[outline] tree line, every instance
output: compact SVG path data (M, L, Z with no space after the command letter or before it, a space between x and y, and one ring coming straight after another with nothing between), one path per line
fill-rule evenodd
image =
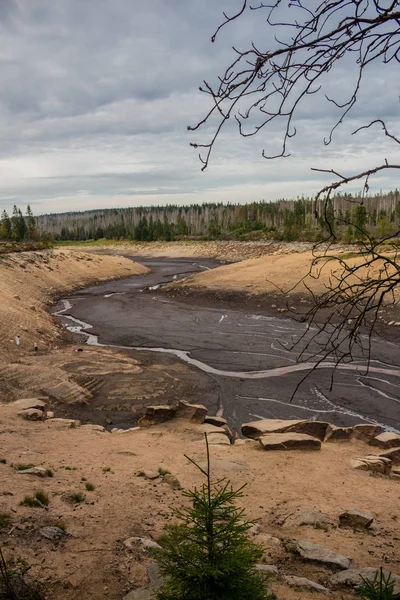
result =
M27 207L25 215L22 213L21 209L14 205L11 217L5 209L1 212L0 229L0 240L7 241L15 241L19 242L24 241L36 241L39 239L39 235L36 223L36 219L29 205Z
M337 239L350 243L362 238L364 230L380 238L389 236L396 232L400 222L400 194L397 189L388 193L363 196L348 194L338 194L327 204L322 200L316 203L311 197L302 197L295 200L262 201L245 204L234 204L210 203L185 206L170 205L166 206L133 207L85 211L43 215L36 218L39 235L51 235L55 240L128 239L139 241L172 240L188 237L206 239L256 239L264 237L287 241L302 240L317 241L326 237L328 224L333 228Z

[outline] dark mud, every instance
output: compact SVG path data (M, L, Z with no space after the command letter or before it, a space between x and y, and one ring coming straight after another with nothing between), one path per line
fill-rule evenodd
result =
M306 325L288 318L286 314L275 312L283 301L278 295L267 298L221 294L199 294L162 290L163 285L197 271L217 266L219 262L208 259L153 259L132 257L152 269L150 274L110 282L83 289L58 307L65 312L60 318L65 325L80 331L87 324L91 325L89 342L115 347L130 352L135 349L141 357L163 356L163 360L189 364L203 394L206 390L205 379L210 382L210 398L202 398L194 392L192 400L213 406L233 425L258 418L309 418L328 421L340 425L368 422L379 423L395 430L400 430L400 347L397 341L377 337L373 342L371 368L366 372L364 359L360 356L356 363L334 370L334 386L330 391L333 369L328 366L311 372L313 362L299 366L297 362L298 350L292 346L305 332ZM307 373L311 373L300 385L293 400L293 392ZM312 356L319 348L310 348L309 361L315 360Z

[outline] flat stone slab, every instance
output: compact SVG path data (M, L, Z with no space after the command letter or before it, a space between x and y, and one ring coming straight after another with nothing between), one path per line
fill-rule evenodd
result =
M303 560L321 563L331 567L336 567L345 570L353 568L355 562L351 558L340 554L308 541L298 541L296 547L297 551Z
M205 423L220 427L227 425L227 421L224 418L216 416L206 416L205 420L204 421Z
M389 474L391 470L391 460L385 457L377 455L369 455L367 456L352 460L350 462L352 468L358 470L362 470L375 472L383 474Z
M124 600L155 600L156 595L157 591L150 586L145 587L137 589L130 592L122 598Z
M382 433L383 429L381 426L370 424L360 424L353 427L353 431L350 438L352 440L359 440L364 442L369 443L371 439Z
M365 579L373 581L377 572L379 577L379 568L364 568L356 569L352 568L338 573L330 577L329 582L332 587L357 587L363 583L363 579ZM391 578L395 583L395 593L400 593L400 576L391 572ZM386 578L389 574L385 569L383 572Z
M266 434L290 432L301 433L323 440L329 424L324 422L301 420L262 419L264 420L255 421L243 424L241 428L242 434L246 437L257 439Z
M259 442L262 448L267 451L280 450L321 450L321 441L318 439L305 434L295 433L277 433L275 434L267 434L259 438Z
M183 418L195 423L204 423L207 413L207 408L203 405L191 404L185 401L180 401L176 409L175 418Z
M331 442L335 442L346 441L350 440L353 433L353 427L338 427L333 425L329 425L327 429L325 437L324 442L330 441Z
M385 432L378 435L372 439L369 443L372 447L373 446L385 449L395 448L400 447L400 435L390 432Z
M392 463L396 464L400 464L400 448L393 448L379 455L377 458L388 458Z
M71 419L55 418L51 418L53 419L47 419L46 422L50 427L57 429L72 429L80 427L81 423L79 420Z
M356 509L350 509L343 512L339 515L339 526L359 530L366 530L371 526L374 519L372 515L362 512Z
M323 586L313 581L306 578L294 576L284 576L283 579L289 586L299 588L306 589L308 590L326 594L329 593L329 590Z
M20 410L31 409L37 409L45 412L47 408L47 405L45 401L38 398L29 398L27 399L21 399L14 402L13 401L13 405Z
M45 412L40 409L30 408L29 409L25 409L20 411L17 413L20 417L30 421L43 421L45 418Z

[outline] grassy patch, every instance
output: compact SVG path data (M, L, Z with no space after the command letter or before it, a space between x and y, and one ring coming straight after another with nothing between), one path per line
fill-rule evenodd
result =
M7 460L3 458L1 460L0 458L0 463L3 464L7 464Z
M75 492L69 494L65 497L68 502L73 504L77 504L81 503L85 501L85 495L79 492Z
M11 525L12 521L11 515L8 513L0 513L0 531L7 528Z
M30 463L26 464L25 463L21 463L19 464L13 465L14 469L18 471L21 471L33 468L35 465Z
M25 496L24 500L20 504L25 506L34 507L40 507L42 508L48 506L49 502L49 498L46 492L40 490L36 492L34 496Z
M111 468L109 467L103 467L102 471L105 473L110 472L111 472Z
M95 485L91 483L87 482L85 486L87 491L94 491L95 489Z
M77 467L73 467L67 466L66 465L65 470L74 471L78 470L77 469Z

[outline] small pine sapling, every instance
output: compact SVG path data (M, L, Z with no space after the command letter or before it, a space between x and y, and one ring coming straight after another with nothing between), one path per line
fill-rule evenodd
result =
M267 578L255 568L263 554L262 546L253 542L247 535L249 530L255 522L244 519L244 510L235 506L236 500L242 497L245 485L235 490L227 479L211 482L209 446L206 434L207 466L205 470L190 458L186 457L206 478L206 482L199 488L182 492L190 500L192 506L173 512L181 523L174 525L167 525L163 536L160 541L161 549L156 549L152 552L159 565L165 582L155 597L159 600L273 600L274 596L267 590Z

